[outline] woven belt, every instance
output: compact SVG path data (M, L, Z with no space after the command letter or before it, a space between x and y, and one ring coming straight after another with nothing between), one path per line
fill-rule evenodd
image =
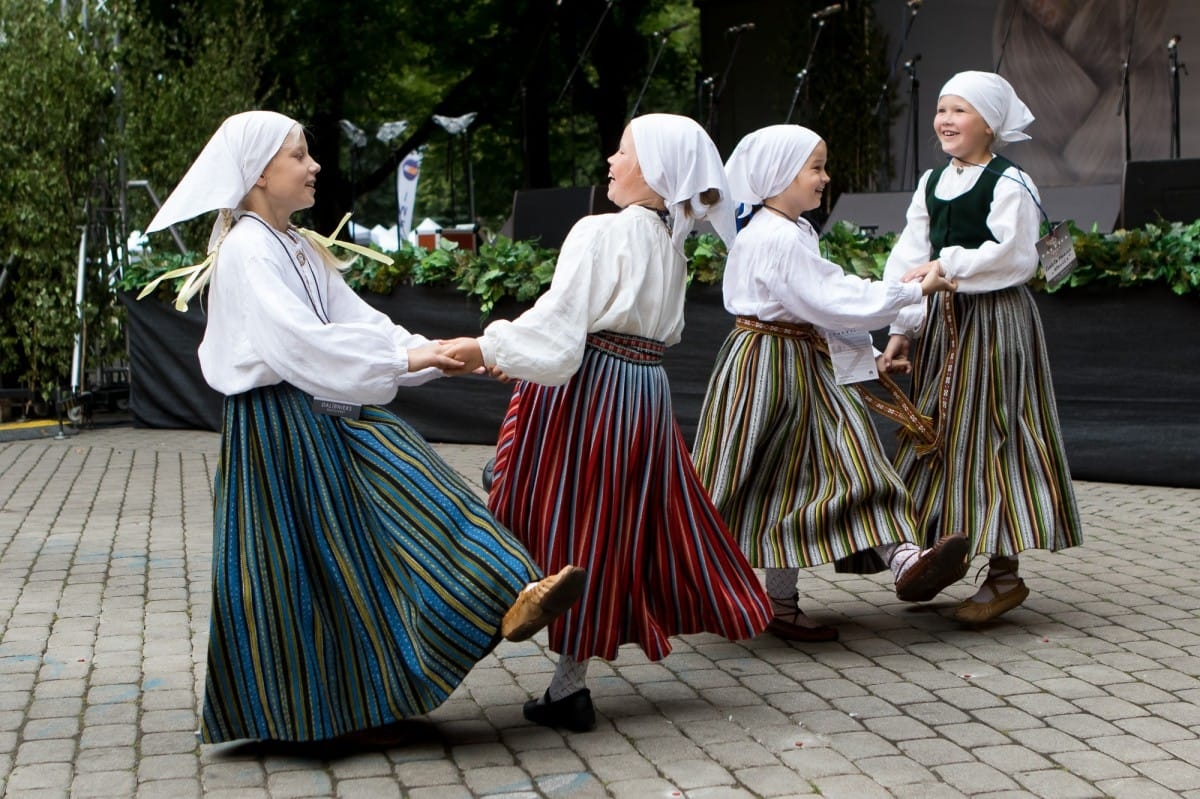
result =
M665 346L662 342L638 336L605 331L587 334L586 346L606 353L629 362L644 364L656 364L662 362Z

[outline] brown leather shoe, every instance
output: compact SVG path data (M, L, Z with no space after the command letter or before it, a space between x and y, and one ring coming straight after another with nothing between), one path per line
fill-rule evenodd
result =
M960 533L942 537L933 547L920 554L917 559L895 583L895 593L900 600L908 602L921 602L931 600L946 587L963 578L969 567L968 550L970 546L965 535Z
M586 571L580 567L567 565L555 575L544 578L532 586L520 592L501 622L501 633L505 639L516 642L527 640L571 607L581 596L586 585Z
M983 624L1022 604L1030 592L1022 579L1018 578L1015 585L1004 593L997 593L994 581L985 581L985 585L990 585L993 595L991 599L985 602L977 602L969 599L962 602L951 614L956 621L972 624Z
M839 634L835 627L817 624L799 609L797 603L798 595L785 599L771 598L772 608L774 615L765 630L782 639L797 642L826 642L838 640ZM801 619L808 621L808 625L800 623Z

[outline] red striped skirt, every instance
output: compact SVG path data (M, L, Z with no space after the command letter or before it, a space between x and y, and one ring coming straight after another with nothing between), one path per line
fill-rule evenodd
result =
M768 598L699 480L674 417L666 374L661 363L664 345L648 339L604 332L590 335L580 369L566 385L554 387L518 382L500 432L489 506L496 518L523 541L537 563L549 574L571 562L588 569L588 585L579 604L549 627L550 649L581 659L590 657L614 659L621 644L638 644L652 661L669 654L671 635L710 632L732 639L750 638L763 630L771 617Z

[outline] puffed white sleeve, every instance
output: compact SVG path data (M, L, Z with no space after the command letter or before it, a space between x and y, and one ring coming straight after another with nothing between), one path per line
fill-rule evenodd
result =
M942 249L939 258L947 277L957 282L957 291L963 293L985 293L1024 284L1035 274L1038 264L1037 242L1040 229L1040 214L1035 197L1036 190L1029 178L1014 167L1009 167L996 184L987 220L988 228L997 240L986 242L977 248L970 249L959 246L949 246Z
M876 329L893 321L899 309L922 298L920 285L914 281L905 283L895 280L873 281L846 273L841 267L794 242L786 259L772 259L773 266L762 274L762 290L778 295L783 305L803 319L825 329Z
M932 171L926 171L919 180L906 214L906 223L886 261L883 276L884 281L899 281L908 271L930 261L930 221L925 201L926 187ZM899 311L889 330L893 334L914 335L922 326L926 313L926 302L923 296L918 302L906 306Z
M309 394L325 398L365 404L386 403L393 398L400 378L408 372L407 350L397 346L392 329L367 315L345 315L342 321L323 322L308 304L286 285L279 273L279 264L255 249L252 240L240 247L228 240L221 253L224 280L231 280L249 349L283 380ZM346 288L339 274L329 282L332 312L334 285Z
M397 377L397 385L404 387L416 386L444 376L441 370L431 367L415 372L408 371L408 350L431 343L427 337L409 331L401 325L394 322L385 314L372 307L348 286L338 273L330 276L330 315L334 322L361 324L377 329L383 334L391 337L396 351L403 363L404 372Z
M514 320L499 320L489 324L478 340L485 364L497 367L508 376L547 385L565 384L580 366L591 322L599 317L615 290L619 264L604 262L629 257L628 253L622 254L605 235L606 215L583 218L572 228L560 249L551 285L530 309Z

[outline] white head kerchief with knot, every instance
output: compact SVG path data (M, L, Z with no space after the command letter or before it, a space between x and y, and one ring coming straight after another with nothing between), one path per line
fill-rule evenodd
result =
M760 205L767 199L779 195L792 183L817 146L822 140L820 136L808 128L793 124L778 124L759 129L747 135L740 141L727 161L725 167L734 203L743 205L742 214L748 214L753 206Z
M953 95L964 99L976 109L994 133L997 149L1005 143L1029 140L1030 136L1021 131L1036 119L1007 80L993 72L965 71L954 75L943 87L938 97Z
M282 114L270 111L254 110L229 116L217 130L154 217L146 231L150 233L214 210L237 208L278 151L297 122ZM209 244L210 250L219 231L219 221Z
M682 251L684 241L697 219L707 219L727 246L731 246L736 232L734 209L724 169L717 149L704 129L692 119L679 115L655 113L636 117L630 122L636 156L647 185L664 199L671 219L673 244ZM715 205L707 206L700 202L700 194L710 189L718 190L721 198ZM690 218L684 208L690 208Z

